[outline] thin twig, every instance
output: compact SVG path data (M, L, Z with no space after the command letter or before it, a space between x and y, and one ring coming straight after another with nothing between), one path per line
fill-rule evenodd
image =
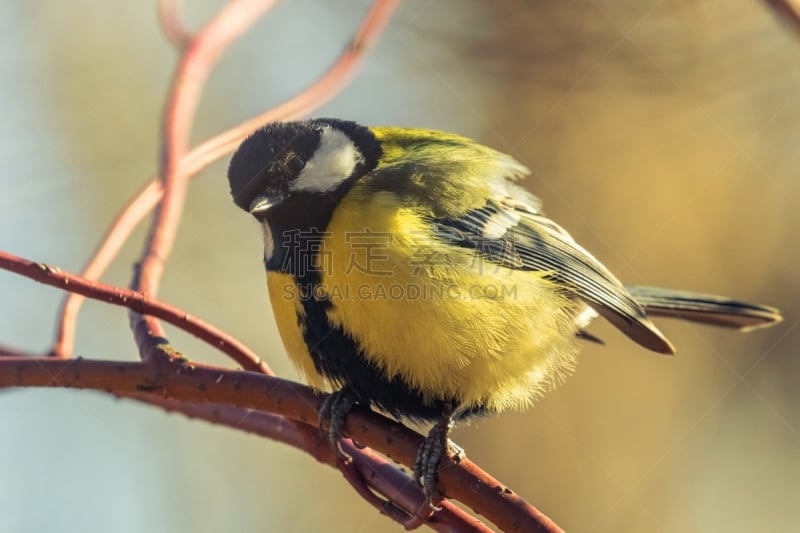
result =
M4 344L0 344L0 357L28 357L30 358L39 357L42 355L25 350L16 348L9 345Z
M188 149L189 137L194 116L204 84L212 67L229 44L255 22L261 14L273 6L276 0L233 0L215 15L208 24L199 31L184 51L173 79L164 114L161 162L159 174L164 185L164 192L155 214L142 256L130 286L151 297L156 295L163 275L165 264L173 246L183 209L188 183L188 176L180 170L180 162ZM151 336L164 337L163 329L155 318L131 313L132 328L145 327Z
M177 48L181 50L187 47L193 38L192 33L184 26L183 21L182 3L181 0L161 0L159 3L159 20L163 33L172 44Z
M782 17L791 24L795 32L796 33L800 34L800 0L760 0L769 6Z
M266 374L273 374L268 366L250 349L239 341L218 328L195 317L178 308L146 296L139 292L129 290L88 280L42 263L31 261L0 250L0 268L14 272L44 284L79 294L97 300L127 308L137 313L151 315L166 321L203 340L232 358L245 369Z
M155 206L164 192L160 181L154 180L147 183L137 194L134 201L129 202L123 210L112 223L100 244L93 253L91 258L79 275L89 282L98 280L109 266L129 237L135 227ZM65 297L57 321L57 331L55 343L50 351L51 355L57 357L71 357L74 349L77 316L85 297L77 292L69 292Z
M336 96L353 78L385 27L399 0L377 0L371 7L350 43L332 66L314 83L307 89L284 102L253 118L246 121L198 145L182 162L182 171L189 173L195 173L217 159L231 153L245 137L264 124L270 121L299 119L308 115Z

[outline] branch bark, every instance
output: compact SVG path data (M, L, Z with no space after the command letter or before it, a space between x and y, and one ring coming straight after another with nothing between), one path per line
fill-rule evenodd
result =
M282 415L292 420L313 426L319 425L318 412L324 398L305 386L279 378L245 371L233 371L191 362L167 345L160 345L170 357L151 359L152 363L104 361L99 360L10 357L0 358L0 387L49 387L99 390L124 396L144 394L184 402L229 406ZM498 481L481 470L467 458L457 464L451 462L440 466L438 488L445 496L457 499L493 522L504 531L562 531L555 523ZM371 411L357 407L346 418L346 431L359 445L368 446L409 467L413 465L418 447L422 444L422 436Z

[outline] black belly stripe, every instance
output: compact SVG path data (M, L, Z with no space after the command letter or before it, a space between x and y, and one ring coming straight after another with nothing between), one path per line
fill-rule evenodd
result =
M459 403L453 398L435 398L426 402L420 393L410 387L397 376L389 379L382 370L365 357L352 337L340 327L329 323L328 312L334 304L330 300L314 298L313 288L319 285L319 273L309 273L296 280L302 297L303 316L298 314L298 322L315 367L318 372L340 386L348 385L357 396L362 404L369 404L396 418L417 421L436 421ZM486 408L475 408L467 411L461 417L486 414Z
M333 305L330 300L314 298L315 289L321 286L320 272L314 269L314 247L304 247L300 241L286 237L299 232L307 237L320 238L325 233L318 228L326 228L334 206L332 202L313 203L299 195L294 200L285 202L274 208L280 211L282 225L274 224L271 228L275 236L281 235L271 257L265 260L266 269L292 275L297 285L303 311L297 318L299 326L317 372L340 386L348 385L359 398L360 403L374 406L396 418L417 421L435 421L440 419L444 413L459 403L456 398L445 397L433 398L426 402L420 393L407 385L397 376L390 379L382 370L364 356L354 339L343 329L330 323L327 314ZM461 417L488 413L485 408L477 407L464 412Z

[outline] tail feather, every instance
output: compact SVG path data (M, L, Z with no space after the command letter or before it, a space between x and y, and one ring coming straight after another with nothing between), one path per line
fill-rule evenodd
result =
M626 288L634 298L646 311L649 316L658 316L669 317L716 326L748 331L776 324L783 320L779 310L772 307L750 303L719 296L669 289L639 286L630 286Z

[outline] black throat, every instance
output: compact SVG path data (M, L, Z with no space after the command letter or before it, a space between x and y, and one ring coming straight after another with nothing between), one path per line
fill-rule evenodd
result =
M299 282L312 283L320 283L319 273L315 270L314 265L333 212L339 200L338 195L323 195L308 193L290 195L279 204L270 209L265 219L270 229L274 243L274 249L271 257L264 259L267 271L277 271L290 274Z

